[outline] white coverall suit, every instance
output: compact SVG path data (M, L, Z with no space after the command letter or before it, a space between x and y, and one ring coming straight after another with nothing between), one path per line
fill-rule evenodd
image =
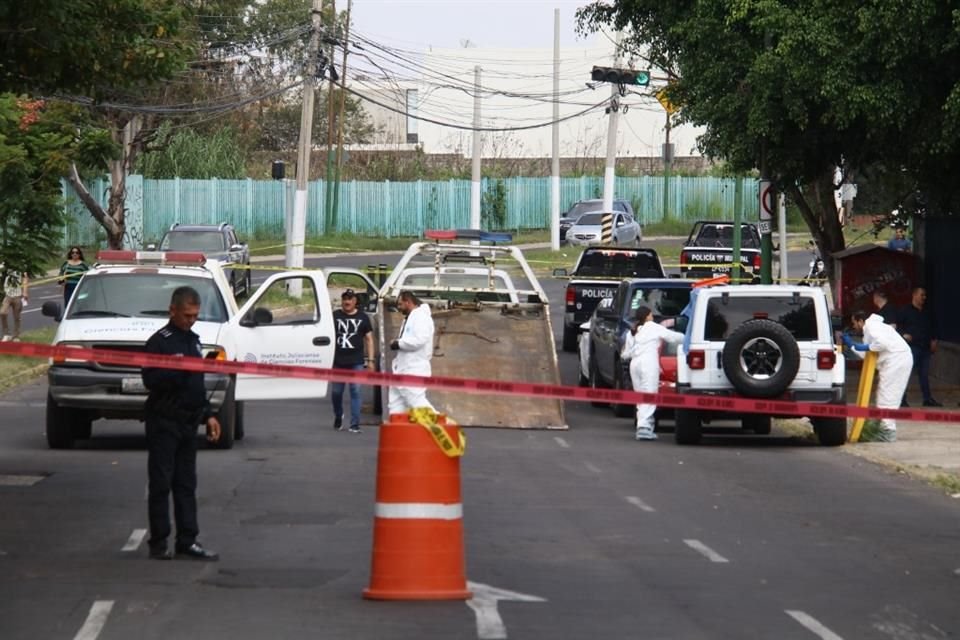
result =
M431 376L431 362L434 339L434 325L429 305L421 304L410 311L404 322L398 338L399 349L392 362L392 373L422 376ZM391 386L388 394L389 414L405 413L410 409L424 407L435 409L426 398L426 389L422 387L397 387Z
M876 395L878 408L889 409L899 408L910 377L913 365L913 356L909 345L893 327L885 323L882 317L872 313L865 321L863 329L863 341L871 351L877 352L877 371L879 378ZM882 428L889 433L896 434L896 422L892 419L882 419ZM862 351L856 353L862 357Z
M679 343L683 341L684 334L670 330L655 322L649 320L638 328L636 334L627 331L621 354L621 359L630 359L629 369L634 391L655 393L659 390L660 370L659 354L662 342ZM654 432L654 414L657 408L655 404L638 404L636 415L636 436L637 440L657 438Z

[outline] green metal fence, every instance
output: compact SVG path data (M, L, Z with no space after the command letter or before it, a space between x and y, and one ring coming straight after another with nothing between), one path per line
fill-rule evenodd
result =
M220 180L151 180L131 175L128 180L129 246L157 240L172 223L216 223L225 221L234 225L243 238L282 238L287 207L292 207L293 181ZM340 184L340 210L335 221L324 220L325 183L319 181L309 184L307 235L322 235L332 230L370 236L418 236L429 228L465 228L469 226L471 183L465 179L444 181L386 182L351 181ZM691 222L700 218L733 219L736 178L670 177L668 215L663 211L665 179L657 176L616 177L616 197L630 201L643 225L671 219ZM551 177L503 178L506 195L506 216L502 228L509 230L542 229L549 227ZM66 183L64 189L67 211L65 242L89 246L102 242L103 233ZM561 211L579 200L602 197L603 177L561 178ZM758 195L758 182L742 177L744 217L755 217ZM97 179L88 185L93 195L105 206L109 182ZM494 180L484 179L484 192L492 186Z

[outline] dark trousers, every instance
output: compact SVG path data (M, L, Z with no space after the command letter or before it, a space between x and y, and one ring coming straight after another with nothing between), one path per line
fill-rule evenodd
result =
M917 375L922 394L923 402L929 402L934 400L930 390L929 376L931 357L930 347L911 346L911 350L913 355L913 370Z
M187 547L195 542L199 532L197 518L196 489L197 424L178 422L155 416L148 416L146 420L146 435L148 451L148 510L150 530L149 546L157 548L165 548L171 532L171 524L169 512L169 498L172 491L176 526L176 547Z

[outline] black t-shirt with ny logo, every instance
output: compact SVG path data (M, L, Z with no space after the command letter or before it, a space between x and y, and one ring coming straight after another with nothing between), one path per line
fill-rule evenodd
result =
M362 310L348 316L342 309L338 309L333 312L336 339L335 342L336 346L333 367L338 368L347 368L364 363L364 336L372 330L372 325L368 316Z

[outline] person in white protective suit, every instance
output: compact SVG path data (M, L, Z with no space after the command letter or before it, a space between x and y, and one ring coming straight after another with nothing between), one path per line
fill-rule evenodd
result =
M661 346L664 342L679 343L683 341L684 334L668 329L654 321L652 310L646 306L640 306L635 313L637 321L632 330L627 332L621 354L621 359L630 359L629 369L634 391L655 393L659 390L660 370L659 358ZM636 412L636 440L655 440L657 437L654 431L654 415L657 408L655 404L638 404Z
M397 352L393 360L392 367L393 373L427 377L431 375L431 361L434 344L434 325L429 306L421 303L419 299L409 291L402 291L397 297L397 308L405 317L398 336L390 345L390 349ZM405 413L411 409L425 407L435 410L426 397L426 389L422 387L400 387L390 386L388 400L390 414Z
M883 317L877 314L868 314L858 310L851 317L851 325L853 329L862 331L864 343L857 343L847 334L842 335L844 344L862 357L866 350L877 352L877 372L879 379L876 396L877 408L896 409L900 407L902 398L908 384L913 364L913 356L909 345L893 326L885 323ZM882 419L883 441L892 442L896 440L896 421L892 419Z

